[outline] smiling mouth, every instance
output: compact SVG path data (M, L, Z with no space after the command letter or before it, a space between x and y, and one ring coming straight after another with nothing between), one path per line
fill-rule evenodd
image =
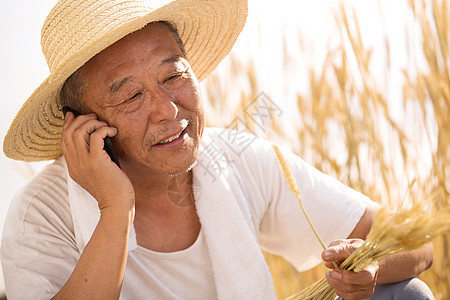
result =
M157 145L162 145L167 144L179 138L185 131L188 125L188 121L184 119L180 121L180 124L182 128L182 130L178 133L156 144Z
M166 144L171 142L176 139L180 137L184 130L175 135L164 140L159 143L158 144L158 145L162 144Z

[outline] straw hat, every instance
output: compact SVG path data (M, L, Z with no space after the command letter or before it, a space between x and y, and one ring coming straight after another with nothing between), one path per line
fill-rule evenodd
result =
M60 0L51 11L44 23L41 34L41 45L51 74L34 92L24 104L14 119L4 140L3 149L7 157L18 160L33 161L56 159L62 154L60 144L63 122L63 115L58 103L59 93L66 79L95 55L128 34L141 28L150 22L167 21L176 27L184 44L188 59L197 78L201 80L209 74L230 51L244 25L247 14L247 0L178 0L156 9L149 8L142 0Z

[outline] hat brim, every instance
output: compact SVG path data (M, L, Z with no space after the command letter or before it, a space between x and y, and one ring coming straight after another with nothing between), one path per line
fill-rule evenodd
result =
M125 23L120 23L114 28L106 33L99 32L90 36L90 43L80 49L75 57L64 63L51 74L34 92L23 105L14 119L4 139L3 149L6 156L13 159L27 161L38 161L55 159L62 155L60 144L63 125L64 121L62 112L58 104L59 94L63 84L70 75L101 51L131 33L142 28L150 22L167 21L176 27L185 47L187 57L195 74L200 81L213 71L224 57L229 53L237 38L244 26L247 13L247 0L210 0L206 1L190 0L177 0L153 11L144 13Z

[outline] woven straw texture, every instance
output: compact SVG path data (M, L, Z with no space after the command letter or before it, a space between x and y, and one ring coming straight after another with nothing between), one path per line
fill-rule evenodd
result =
M13 121L3 143L3 149L6 156L13 159L27 161L37 161L55 159L62 155L60 145L63 121L63 115L58 103L59 92L66 79L91 58L126 35L143 27L150 22L167 21L175 25L184 44L188 59L197 78L201 80L214 70L221 60L229 53L244 25L247 14L247 0L178 0L156 9L149 8L144 1L136 0L61 0L52 9L44 23L41 34L41 45L51 74L34 92L24 104Z

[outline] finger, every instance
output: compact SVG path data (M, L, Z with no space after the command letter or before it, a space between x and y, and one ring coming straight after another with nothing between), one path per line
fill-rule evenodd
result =
M65 118L65 125L67 122L66 128L63 127L63 128L68 130L76 128L85 122L92 119L97 119L97 118L96 114L91 113L91 114L80 115L76 117L75 117L73 113L69 111L69 112L66 113Z
M336 292L340 291L338 295L343 298L347 299L347 296L350 294L363 289L364 286L356 284L345 282L341 279L343 279L342 269L337 269L335 270L326 272L326 279L329 285L333 287L336 291ZM342 296L344 295L345 297Z
M71 126L75 118L73 114L69 111L66 115L64 125L63 123L63 128L61 140L61 148L64 156L67 157L72 153L72 154L76 154L76 150L73 135L73 126Z
M85 144L89 147L90 141L90 135L101 128L109 125L106 122L97 120L98 119L89 119L83 123L73 131L74 140L81 144L81 143L84 139Z
M68 111L64 117L64 121L65 119L63 126L63 130L64 130L71 124L74 119L75 118L73 113L69 111L69 113Z
M368 290L364 289L360 289L355 291L344 291L339 289L335 289L335 293L341 298L347 300L355 300L366 299L371 297L373 293L373 291Z
M65 141L64 143L64 139L61 139L61 143L60 143L63 156L66 157L68 156L68 153L69 151L67 147Z
M359 244L346 242L344 243L340 243L340 244L329 247L323 251L322 255L322 259L327 262L336 261L343 261L361 245Z
M360 272L356 273L354 272L341 269L335 269L337 270L330 271L333 278L337 278L344 283L348 284L363 285L368 285L373 283L375 272L371 272L367 270L364 270Z
M339 239L331 242L328 246L322 253L322 258L325 262L334 261L336 250L334 250L334 248L340 246L341 244L345 244L349 242L348 241L344 239Z
M342 244L347 242L347 240L343 239L339 239L332 241L328 246L328 247L335 246Z
M74 139L73 135L74 131L78 130L79 127L86 122L97 118L95 114L81 115L77 117L75 117L73 113L69 111L69 112L66 113L66 117L65 118L66 120L63 126L62 140L68 147L69 148L73 148L74 143Z
M342 277L342 274L341 269L334 269L336 270L328 271L326 273L326 278L331 287L336 287L334 288L338 287L344 283L341 281Z
M97 155L101 153L103 151L104 145L104 139L106 136L113 137L117 134L117 129L113 127L109 127L105 126L93 132L90 136L90 144L91 152L93 155Z

